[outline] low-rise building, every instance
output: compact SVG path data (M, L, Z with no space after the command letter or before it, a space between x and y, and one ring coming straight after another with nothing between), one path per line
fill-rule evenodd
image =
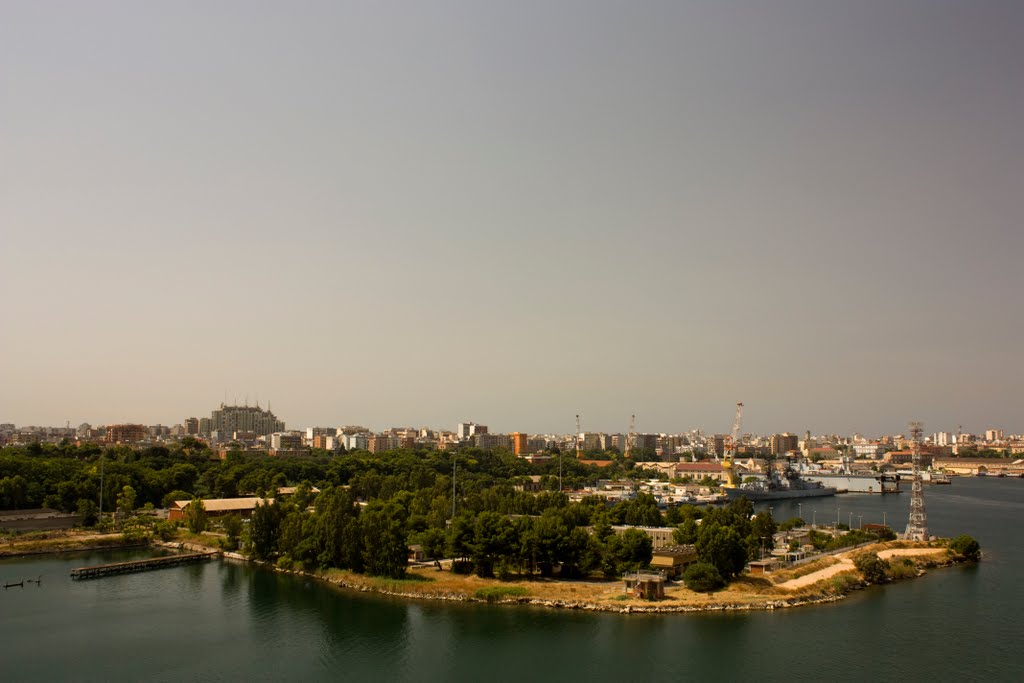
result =
M669 579L679 578L688 566L698 560L697 552L695 545L672 545L659 548L653 552L651 563L652 568L661 572Z
M636 529L642 531L652 539L653 550L657 550L674 545L675 543L674 537L675 527L648 527L628 525L614 525L610 528L619 536L631 529Z
M244 497L242 498L210 499L203 499L202 503L208 517L213 518L226 516L232 514L238 514L244 518L249 518L257 506L273 504L274 498ZM180 500L173 503L169 510L168 519L172 521L184 520L187 508L192 504L192 500Z

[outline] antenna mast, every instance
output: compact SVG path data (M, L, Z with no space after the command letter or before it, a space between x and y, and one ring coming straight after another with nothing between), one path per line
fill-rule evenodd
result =
M576 459L580 459L580 448L581 426L580 415L576 413L576 427L575 450Z
M635 447L636 438L635 421L635 414L632 414L630 420L629 432L627 438L625 453L625 458L633 457L633 451Z

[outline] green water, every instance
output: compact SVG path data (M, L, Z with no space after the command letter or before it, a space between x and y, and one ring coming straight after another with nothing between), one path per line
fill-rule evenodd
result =
M279 575L240 564L216 562L79 582L68 579L69 568L136 557L139 553L79 553L0 562L0 583L42 576L42 585L0 590L0 680L362 680L480 681L653 680L1024 680L1024 664L1017 648L1024 621L1024 593L1017 583L1023 559L1021 521L1024 516L1024 480L957 479L952 486L926 488L930 530L939 535L968 532L980 540L987 556L981 565L937 570L923 578L894 586L868 589L834 605L768 612L648 616L583 613L518 607L412 602L341 591L312 581ZM887 497L847 496L803 505L802 513L817 509L818 523L835 520L837 502L842 520L881 521L882 511L893 526L905 524L909 495ZM797 512L796 502L774 504L774 515L781 519Z

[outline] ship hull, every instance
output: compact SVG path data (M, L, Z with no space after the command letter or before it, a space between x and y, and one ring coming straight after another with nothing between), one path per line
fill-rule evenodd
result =
M898 482L893 478L880 475L875 476L852 474L848 475L842 474L804 473L801 478L807 481L814 482L850 493L861 493L884 494L899 493Z
M833 487L814 487L802 489L780 489L764 491L749 490L738 487L724 489L731 501L744 497L753 502L790 499L834 496L838 491Z

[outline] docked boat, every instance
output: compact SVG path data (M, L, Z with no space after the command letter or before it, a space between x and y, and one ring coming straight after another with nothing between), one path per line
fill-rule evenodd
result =
M744 483L733 487L726 487L725 491L731 501L745 496L751 502L800 498L834 496L838 489L805 479L797 472L788 466L781 471L772 470L767 478Z

